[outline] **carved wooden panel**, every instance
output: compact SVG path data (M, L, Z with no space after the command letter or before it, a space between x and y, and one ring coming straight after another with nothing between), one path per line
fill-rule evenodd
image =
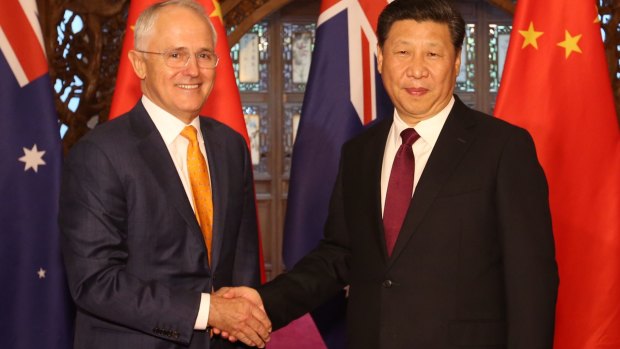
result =
M107 120L118 67L118 60L125 28L128 0L91 0L87 1L39 0L38 4L50 67L50 75L56 91L56 107L59 113L60 121L69 128L63 140L64 149L67 150L95 124Z
M514 15L515 7L515 1L507 0L486 0L490 3L504 10L512 15Z
M231 46L238 42L239 40L254 24L259 22L267 16L281 8L293 0L227 0L222 6L225 22L229 30L228 41ZM229 2L235 4L234 8L227 6ZM229 11L224 12L225 8Z

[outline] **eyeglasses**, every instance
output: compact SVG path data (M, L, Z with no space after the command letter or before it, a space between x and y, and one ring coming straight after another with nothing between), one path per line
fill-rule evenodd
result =
M191 55L189 51L181 49L175 49L162 52L155 52L136 50L134 51L147 54L156 54L162 56L166 65L172 68L182 68L187 66ZM197 63L200 68L211 69L215 69L219 61L219 57L213 52L204 50L195 53L194 55Z

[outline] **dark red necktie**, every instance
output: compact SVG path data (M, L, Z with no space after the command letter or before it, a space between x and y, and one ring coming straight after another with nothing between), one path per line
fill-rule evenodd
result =
M401 132L402 143L395 156L390 175L385 201L383 219L386 243L388 254L390 256L401 228L412 197L415 162L412 146L415 141L420 137L416 131L412 128L407 128Z

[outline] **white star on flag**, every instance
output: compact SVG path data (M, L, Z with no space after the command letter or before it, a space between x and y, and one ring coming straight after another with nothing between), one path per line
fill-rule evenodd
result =
M38 166L47 164L42 158L46 151L38 151L36 143L31 149L23 147L24 155L17 160L24 162L25 166L24 171L31 169L35 170L33 171L38 173Z
M37 272L39 279L42 279L46 277L46 272L48 271L44 270L46 269L40 268Z

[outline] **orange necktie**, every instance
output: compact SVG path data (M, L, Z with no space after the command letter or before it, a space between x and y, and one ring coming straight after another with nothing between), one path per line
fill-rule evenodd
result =
M207 249L209 261L211 264L211 254L213 214L212 192L210 183L209 172L206 164L205 159L200 150L197 138L197 130L192 126L186 126L181 133L182 136L188 139L189 143L187 153L187 164L192 191L194 200L195 212L197 218L203 234Z

